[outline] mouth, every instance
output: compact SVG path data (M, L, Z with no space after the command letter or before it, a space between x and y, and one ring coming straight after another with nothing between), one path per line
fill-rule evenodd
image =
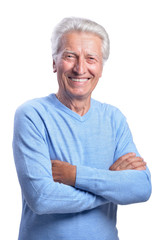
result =
M89 78L77 78L67 77L74 82L86 82L91 79Z

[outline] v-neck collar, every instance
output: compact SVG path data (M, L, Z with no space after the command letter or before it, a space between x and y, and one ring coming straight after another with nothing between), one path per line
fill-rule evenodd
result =
M91 100L91 104L89 109L86 114L85 114L82 116L81 116L67 107L62 103L60 102L56 96L57 95L53 93L53 94L50 95L60 110L64 111L65 112L76 119L81 122L83 122L87 120L91 113L92 105L92 98Z

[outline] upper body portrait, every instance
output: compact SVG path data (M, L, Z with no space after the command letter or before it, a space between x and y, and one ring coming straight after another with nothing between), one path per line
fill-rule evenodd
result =
M19 240L113 240L118 240L118 231L116 227L117 204L129 204L147 201L151 193L151 186L150 173L146 163L140 155L133 140L126 118L119 109L109 104L100 102L92 98L92 93L101 77L103 78L103 66L109 55L109 39L106 30L100 25L88 19L74 18L65 18L58 24L53 33L52 40L53 71L57 75L58 87L57 93L52 93L45 97L33 99L21 105L17 110L15 114L13 144L14 159L22 192L22 214L19 235Z

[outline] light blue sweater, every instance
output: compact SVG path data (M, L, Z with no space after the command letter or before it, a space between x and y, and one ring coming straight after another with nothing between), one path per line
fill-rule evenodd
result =
M15 115L13 146L14 157L19 180L21 186L23 206L21 222L19 234L19 240L118 240L118 233L116 227L116 222L117 204L126 204L147 201L151 193L151 189L150 174L148 168L144 171L129 170L121 171L110 171L109 168L119 157L129 152L134 152L139 155L133 141L132 136L124 116L118 109L110 105L100 103L92 99L89 111L83 117L64 106L56 97L54 93L47 97L36 99L29 101L18 108ZM76 185L77 186L73 187L53 182L51 167L51 160L56 159L69 162L77 166Z

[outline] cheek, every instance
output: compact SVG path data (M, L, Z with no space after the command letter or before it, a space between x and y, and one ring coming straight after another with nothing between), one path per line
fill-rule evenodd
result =
M73 63L72 62L68 62L64 60L62 60L59 64L59 68L62 74L63 73L64 73L71 70L73 67Z
M71 72L72 68L71 64L64 61L62 61L58 63L57 74L57 79L59 83L60 86L64 88L67 83L67 77L66 79L67 74Z
M103 66L101 64L98 69L98 74L100 79L101 78L103 69Z
M100 78L102 75L102 67L98 66L94 67L96 66L94 66L90 68L90 72L97 78Z

